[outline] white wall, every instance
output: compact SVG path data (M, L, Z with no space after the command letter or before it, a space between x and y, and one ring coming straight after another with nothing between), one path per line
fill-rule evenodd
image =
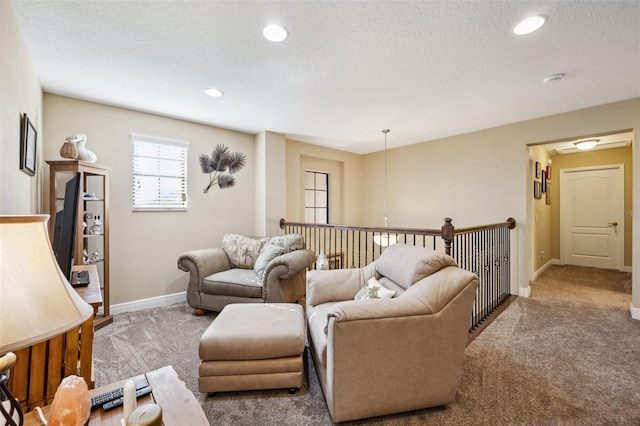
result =
M42 131L42 91L26 45L10 1L0 1L0 168L0 214L32 214L41 213L41 189L43 132ZM37 133L37 147L36 176L29 176L20 170L20 132L21 116L26 113L35 126Z
M279 226L280 219L285 217L286 209L286 154L285 139L283 135L271 132L262 132L256 136L256 174L255 178L256 198L256 216L255 235L275 235L284 233Z
M115 304L185 291L188 281L188 274L178 270L176 261L183 251L219 246L224 233L231 232L249 235L254 235L254 171L256 158L254 136L246 134L120 108L49 94L44 95L44 133L48 136L44 148L45 160L61 159L59 149L67 136L82 132L88 135L87 148L95 152L100 164L112 167L110 183L110 223L111 301ZM133 212L131 208L132 158L131 133L188 141L190 145L188 153L188 212ZM201 172L198 159L201 153L210 153L219 142L228 145L231 151L240 151L247 156L247 165L235 175L237 182L235 187L222 190L215 186L206 194L202 193L209 180L208 175ZM44 185L48 185L48 167Z
M267 136L266 132L261 132L255 136L255 152L256 162L254 182L255 200L255 235L266 235L266 224L265 220L266 214L266 190L267 186L266 179L266 165Z

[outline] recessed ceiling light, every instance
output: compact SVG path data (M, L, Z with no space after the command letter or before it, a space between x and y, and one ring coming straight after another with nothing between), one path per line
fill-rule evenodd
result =
M208 96L215 97L219 97L223 96L223 92L218 89L214 88L209 88L204 91Z
M263 29L263 33L264 37L270 41L275 42L280 42L286 39L288 35L287 30L283 27L279 25L272 24L267 26Z
M533 32L537 30L542 27L545 23L547 18L545 15L538 15L526 18L514 27L513 32L517 35L525 35Z

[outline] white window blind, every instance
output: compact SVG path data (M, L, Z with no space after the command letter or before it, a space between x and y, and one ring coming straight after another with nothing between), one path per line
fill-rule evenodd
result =
M179 141L132 134L131 138L133 145L133 183L132 194L134 211L171 211L187 209L187 158L188 142Z

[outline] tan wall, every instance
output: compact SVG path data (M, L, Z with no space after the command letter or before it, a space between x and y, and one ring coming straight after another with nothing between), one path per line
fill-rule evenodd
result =
M114 304L174 293L186 290L189 275L177 269L176 260L183 251L218 246L225 232L234 232L252 235L254 231L254 169L255 165L254 136L154 115L48 94L44 95L44 133L48 136L44 148L44 159L49 160L60 159L59 150L66 137L76 133L85 133L88 137L87 148L95 152L98 158L98 163L112 167L110 188L111 297ZM133 212L131 206L132 158L131 133L188 141L190 145L188 153L188 212ZM234 151L243 152L247 157L247 165L236 174L237 184L233 188L222 190L216 187L204 195L203 190L208 182L208 175L201 173L198 161L199 154L210 153L217 143L225 143ZM48 186L48 166L45 181Z
M533 248L533 269L537 270L552 259L552 215L553 199L551 205L546 205L546 193L542 193L542 199L533 199L533 209L534 215L532 224L534 233ZM532 157L531 172L531 182L536 181L542 183L542 173L545 173L550 155L542 148L538 146L531 148ZM554 182L558 181L557 176L555 180L552 172L552 178L546 186L550 188L552 199L555 192ZM541 173L539 178L535 178L535 162L540 162Z
M389 226L439 227L443 217L452 217L457 227L502 221L513 216L518 224L516 230L512 232L515 256L511 260L516 269L512 283L526 290L532 268L526 234L530 226L527 211L527 195L531 184L527 145L594 134L609 133L626 129L640 129L640 97L628 100L526 121L389 150ZM379 152L363 156L363 198L366 202L362 217L364 223L382 224L383 194L383 154ZM640 269L634 264L634 302L634 307L640 307ZM640 175L636 173L633 186L635 199L640 199ZM640 164L640 151L634 151L633 165ZM640 241L634 241L633 250L640 250ZM640 215L635 215L633 220L640 221Z
M42 91L36 73L10 1L0 1L0 168L0 214L17 214L21 215L41 213L41 197L42 183L41 179L43 162L42 149L44 137L42 130L43 117L42 112ZM37 147L36 176L29 176L20 170L20 138L21 116L26 113L37 131Z
M336 224L361 224L362 199L362 156L337 150L326 148L288 139L286 143L287 171L287 212L286 219L293 222L304 221L304 201L303 197L304 187L304 170L324 171L330 173L330 222Z
M526 155L525 147L517 143L517 131L506 127L487 130L388 150L388 226L428 228L440 228L445 217L451 217L455 226L469 226L485 223L501 222L511 216L524 220L524 211L514 207L525 202L524 189ZM363 223L369 225L382 225L384 206L384 154L382 151L363 156L363 190L366 207L363 211Z
M628 213L633 211L632 196L633 183L632 182L633 173L632 146L629 147L595 151L564 155L556 155L551 157L553 162L553 171L555 175L555 182L558 182L559 171L563 169L613 164L624 164L624 210ZM552 194L552 226L551 230L552 242L552 256L555 260L560 258L560 231L559 227L560 209L560 188L556 187ZM624 261L624 266L632 266L632 214L624 214L624 248L625 252Z

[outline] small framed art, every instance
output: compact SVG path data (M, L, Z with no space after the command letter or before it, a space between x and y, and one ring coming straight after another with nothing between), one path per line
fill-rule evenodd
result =
M537 199L541 199L542 193L541 187L541 183L538 181L534 181L534 198Z
M36 158L37 136L36 130L26 113L23 116L21 126L21 140L20 163L20 170L33 177L36 173Z
M546 177L547 181L551 180L552 172L552 168L549 164L546 168Z
M539 162L535 162L535 178L538 179L541 177L541 163Z
M541 175L541 189L542 193L546 193L547 187L547 183L546 172L543 171Z
M551 205L551 183L549 182L547 182L547 186L545 196L545 201L546 205Z

